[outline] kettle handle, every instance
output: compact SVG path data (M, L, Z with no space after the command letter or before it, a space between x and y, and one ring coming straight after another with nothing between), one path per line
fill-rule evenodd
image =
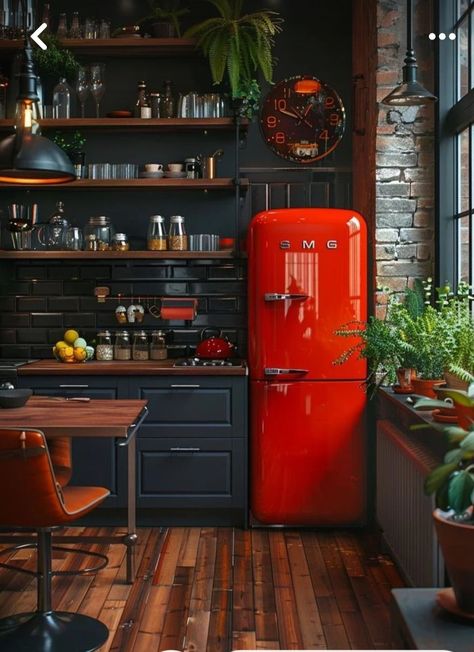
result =
M221 335L221 330L217 328L209 327L204 329L201 332L201 341L205 340L208 337L220 337Z

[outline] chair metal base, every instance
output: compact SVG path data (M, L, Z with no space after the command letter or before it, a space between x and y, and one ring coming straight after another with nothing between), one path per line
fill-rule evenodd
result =
M16 615L0 620L0 651L8 652L92 652L102 646L106 642L109 632L106 626L99 620L80 614L52 611L45 613L25 613Z

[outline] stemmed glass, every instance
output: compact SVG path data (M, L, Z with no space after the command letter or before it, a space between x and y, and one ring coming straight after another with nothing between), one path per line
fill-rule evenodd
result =
M85 116L85 103L90 89L90 85L87 72L87 69L82 67L78 72L78 77L76 83L76 91L81 107L81 117L84 118Z
M101 98L102 98L105 92L105 79L104 81L105 65L103 64L92 64L90 68L90 89L93 96L95 100L96 106L96 117L99 118L100 116L99 107Z

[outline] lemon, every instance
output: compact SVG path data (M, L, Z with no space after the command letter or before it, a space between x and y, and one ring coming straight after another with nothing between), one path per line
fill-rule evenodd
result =
M79 334L76 330L70 329L64 333L64 340L67 344L72 345L79 338Z
M81 347L77 347L75 348L74 349L74 359L77 361L83 361L86 359L87 355L86 349Z
M66 342L62 341L58 341L55 346L55 347L58 351L60 349L68 346Z
M85 349L87 345L86 339L79 337L74 341L73 346L75 348L80 348Z
M69 358L73 358L74 356L74 350L71 346L67 346L65 347L64 347L59 350L59 354L62 360L65 361Z

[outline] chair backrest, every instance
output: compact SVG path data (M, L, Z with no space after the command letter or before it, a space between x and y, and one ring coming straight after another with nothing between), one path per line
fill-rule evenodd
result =
M60 488L55 477L46 441L43 432L35 430L0 429L0 525L5 526L32 527L50 527L62 524L66 516L61 497Z
M62 488L68 485L72 476L72 443L70 437L55 437L48 440L48 448L56 480Z

